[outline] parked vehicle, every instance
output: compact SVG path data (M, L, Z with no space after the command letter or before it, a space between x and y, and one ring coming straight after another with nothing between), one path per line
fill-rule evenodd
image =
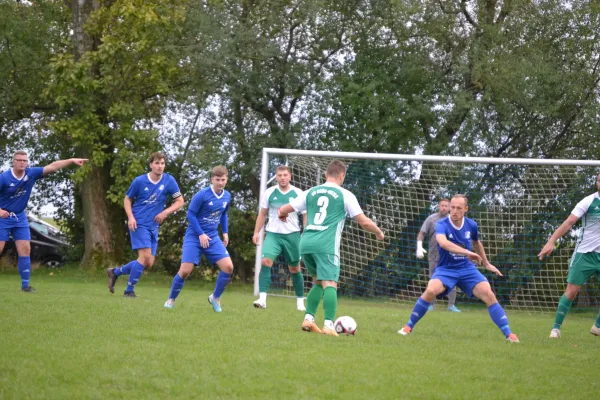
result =
M32 215L28 215L28 219L31 233L31 260L47 267L52 268L60 267L65 262L65 253L69 245L65 235L60 230L44 221ZM17 254L15 245L12 236L6 244L1 256L3 257L7 256L16 258Z

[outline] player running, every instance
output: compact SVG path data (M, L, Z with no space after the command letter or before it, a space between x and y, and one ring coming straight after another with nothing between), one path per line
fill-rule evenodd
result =
M173 308L177 297L183 288L185 280L192 272L194 265L199 265L202 253L210 264L217 264L220 270L213 293L209 295L208 300L215 312L221 312L220 298L230 280L233 269L232 261L225 247L229 244L228 229L228 211L231 199L230 193L224 189L228 178L228 170L222 166L212 168L211 175L211 185L195 194L190 204L187 215L189 224L184 238L182 254L182 260L180 268L173 280L169 298L163 306L169 309ZM218 228L220 224L224 240L221 241L218 235Z

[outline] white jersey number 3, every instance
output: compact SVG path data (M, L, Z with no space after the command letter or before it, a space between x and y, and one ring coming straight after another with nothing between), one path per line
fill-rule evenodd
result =
M319 225L323 223L327 215L327 209L329 202L329 198L325 196L322 196L317 199L317 205L320 206L319 212L315 214L314 220L314 224Z

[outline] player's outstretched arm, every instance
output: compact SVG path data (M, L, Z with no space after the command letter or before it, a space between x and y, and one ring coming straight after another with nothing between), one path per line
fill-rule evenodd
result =
M258 245L260 241L260 235L261 231L265 224L268 211L268 209L264 208L261 207L257 217L256 220L254 232L253 237L253 241L255 245Z
M473 244L473 248L478 255L480 256L483 261L483 264L486 269L494 273L499 276L503 276L501 272L493 265L491 264L487 258L483 245L481 241L475 241L475 240L471 243Z
M482 259L480 255L474 252L468 250L455 244L448 240L444 234L436 234L436 241L443 249L453 253L467 256L471 261L477 264L481 263Z
M367 217L363 214L357 214L354 218L357 223L365 230L372 233L376 234L376 238L379 240L384 240L384 234L381 230L371 219Z
M548 255L553 251L556 240L557 240L566 234L579 219L576 215L570 213L570 215L553 234L542 249L538 256L540 260L541 260Z
M43 168L43 177L51 173L55 172L68 166L74 164L80 166L86 163L89 159L75 158L69 159L56 161L48 165Z

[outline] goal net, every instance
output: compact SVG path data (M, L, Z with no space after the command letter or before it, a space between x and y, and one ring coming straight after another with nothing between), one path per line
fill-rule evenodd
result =
M540 262L537 255L551 234L568 216L577 202L596 191L596 176L600 162L563 160L468 158L356 153L323 152L282 149L264 149L261 183L263 191L274 182L273 176L278 165L289 165L292 170L292 184L304 190L325 182L324 173L330 161L338 158L348 166L344 187L355 194L366 215L375 221L387 236L383 242L377 241L374 235L363 231L356 222L348 219L342 235L339 295L359 298L414 302L423 291L428 281L428 261L415 258L416 237L425 219L436 211L439 198L450 198L459 192L469 198L468 216L478 222L480 235L488 258L505 276L500 279L482 268L499 300L505 307L549 311L555 310L558 300L564 291L569 260L580 232L580 222L559 241L552 255ZM272 292L294 296L291 278L282 257L272 268ZM593 278L581 291L574 308L597 307L600 302L600 284ZM475 301L459 291L458 302ZM256 278L260 270L260 247L256 261ZM313 284L306 275L306 290ZM427 237L423 242L426 250L428 241Z

